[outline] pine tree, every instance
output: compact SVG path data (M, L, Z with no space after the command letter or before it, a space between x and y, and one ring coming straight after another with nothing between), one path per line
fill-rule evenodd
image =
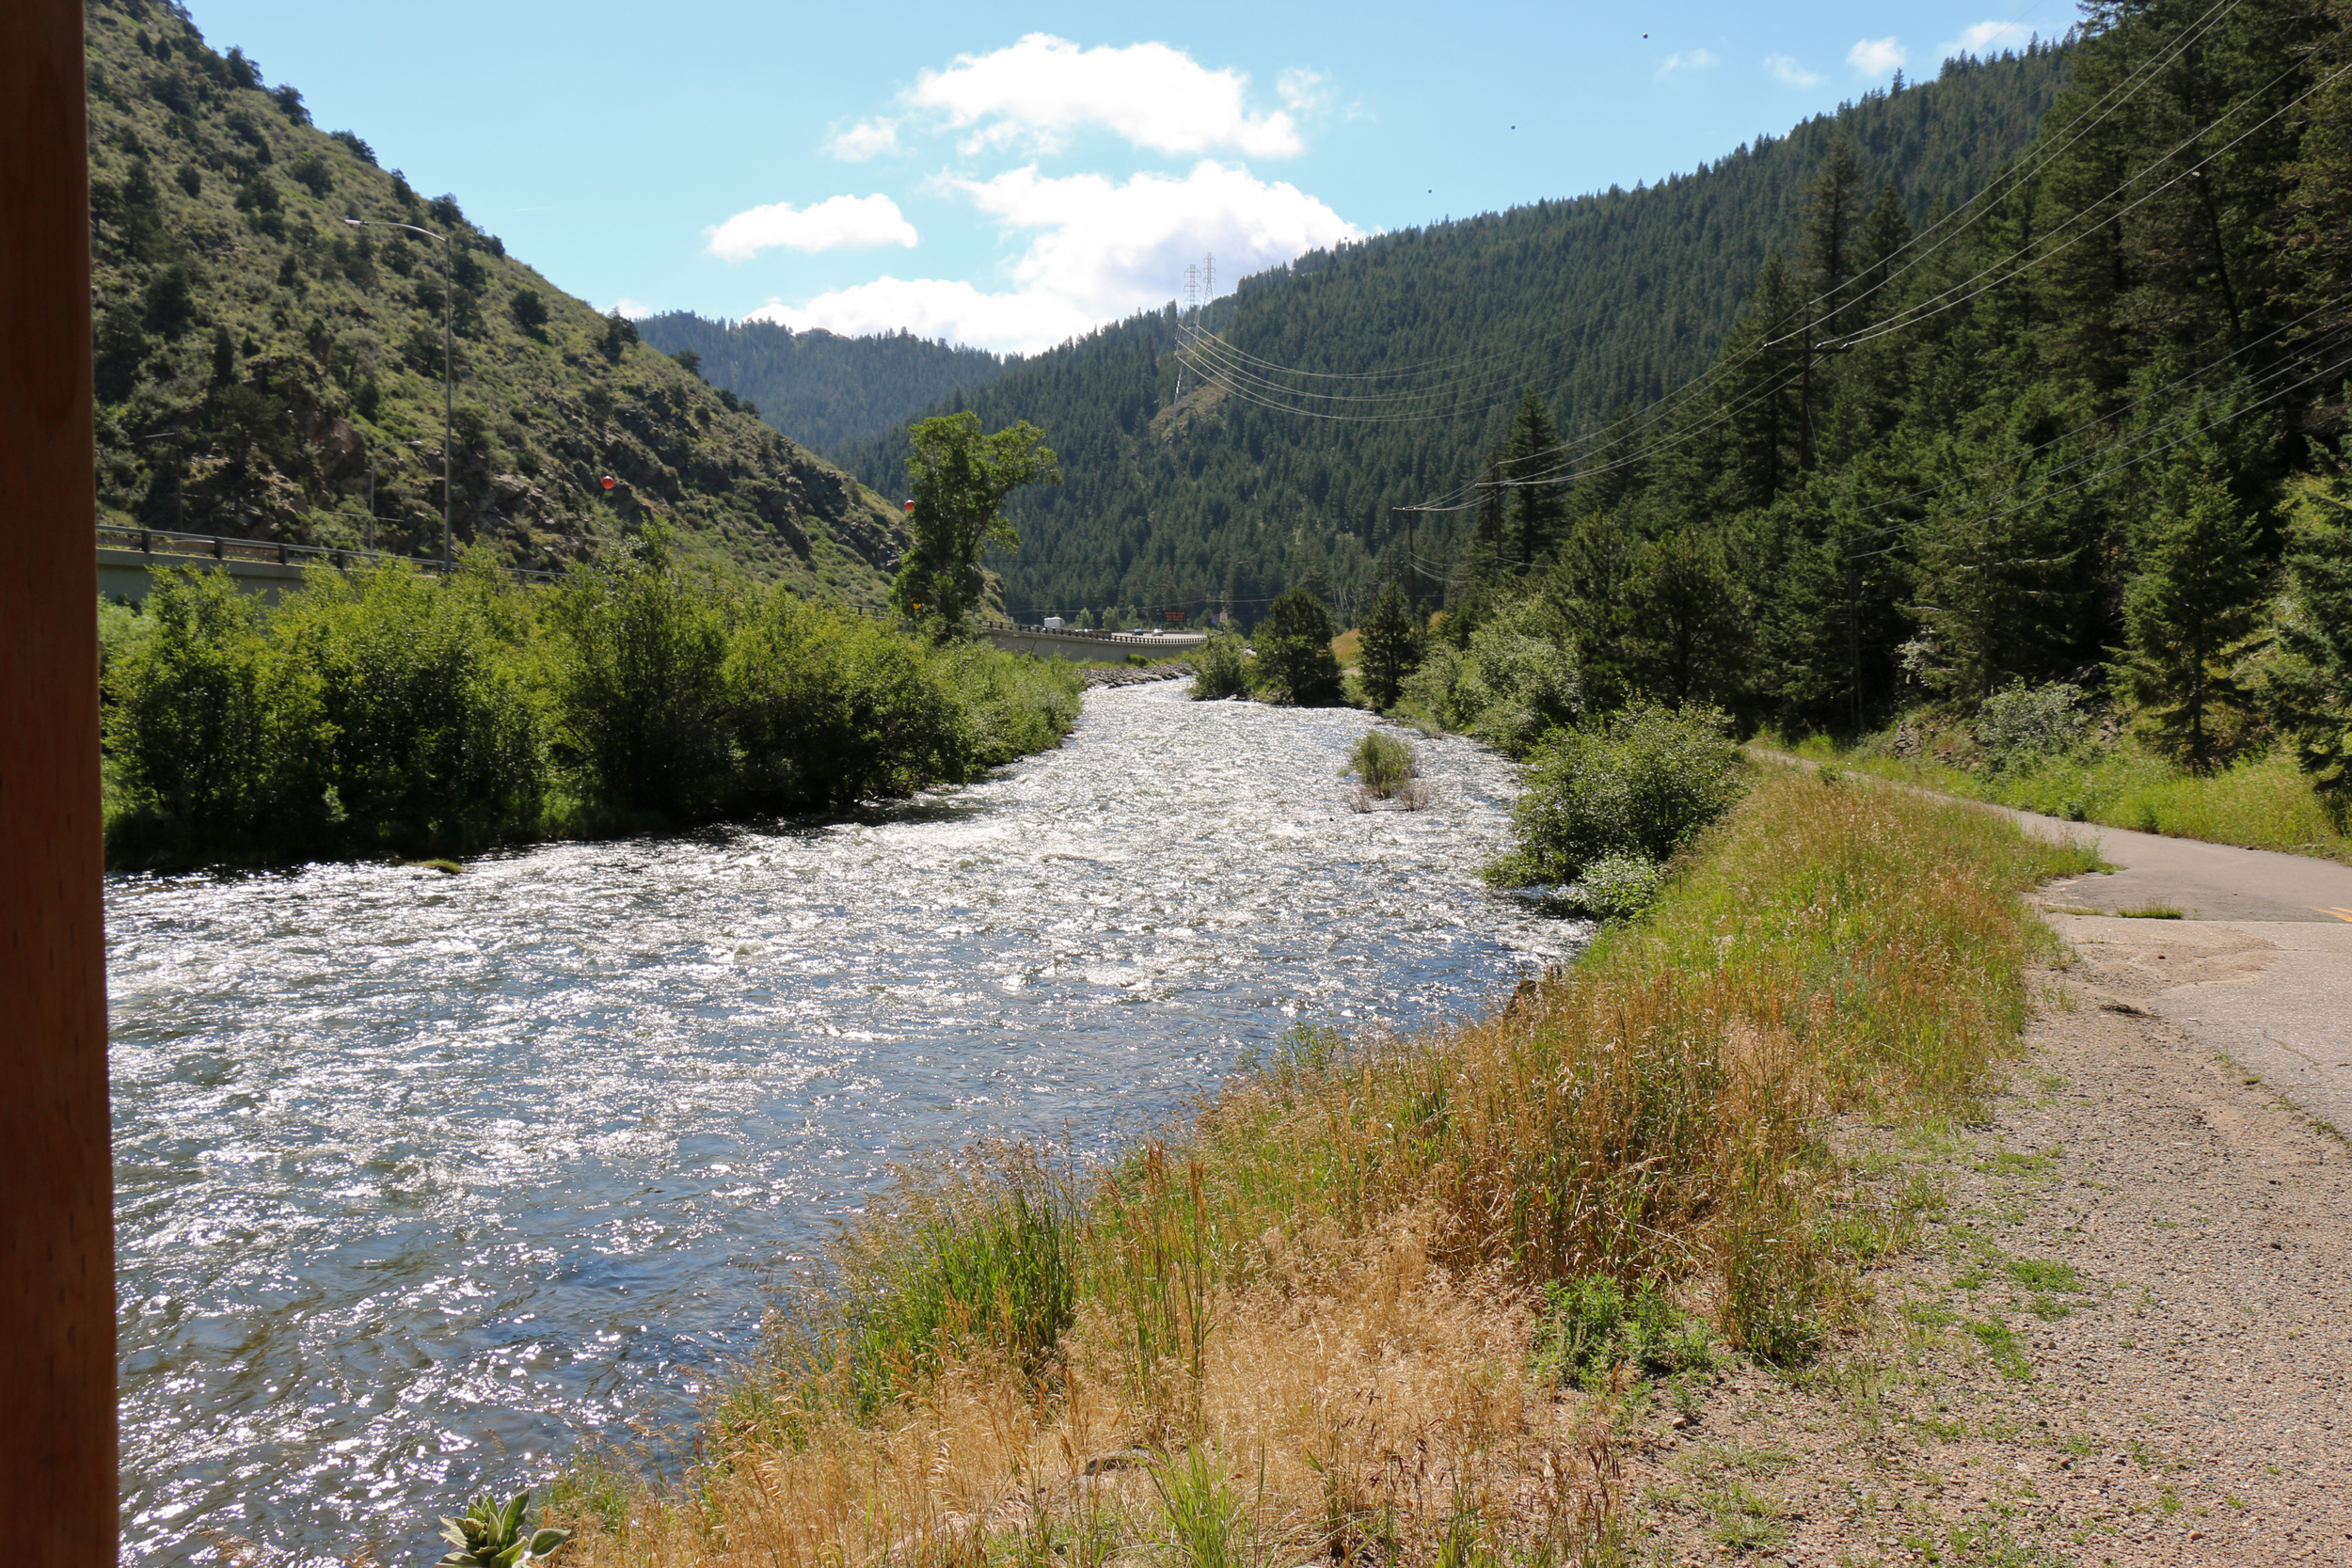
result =
M2274 683L2275 715L2295 744L2299 763L2342 826L2352 814L2352 492L2344 476L2310 483L2297 499L2286 566L2287 604L2277 627L2284 666Z
M1730 697L1740 684L1747 641L1745 616L1719 539L1681 528L1649 544L1638 559L1627 593L1628 653L1636 682L1648 692L1677 704Z
M1326 606L1304 586L1295 587L1275 600L1255 633L1256 673L1262 694L1269 700L1303 706L1329 705L1339 701L1340 671L1330 647L1334 630Z
M1566 517L1565 482L1550 477L1563 466L1557 429L1542 398L1532 390L1526 392L1516 414L1502 462L1502 476L1511 485L1509 507L1509 549L1520 575L1528 574L1538 558L1556 547Z
M1366 695L1376 710L1385 711L1396 703L1403 679L1419 665L1421 655L1421 629L1399 582L1391 580L1383 587L1372 611L1363 623L1358 670Z
M2154 742L2185 766L2201 772L2212 768L2227 749L2217 728L2231 707L2243 702L2246 689L2236 668L2263 623L2269 570L2262 556L2257 520L2242 510L2224 483L2208 474L2186 487L2186 494L2156 517L2142 574L2131 583L2123 601L2127 649L2112 670L2141 711L2143 724Z

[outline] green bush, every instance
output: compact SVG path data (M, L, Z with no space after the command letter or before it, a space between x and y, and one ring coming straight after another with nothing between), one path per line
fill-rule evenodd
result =
M806 805L838 809L871 797L902 797L939 780L964 777L972 742L963 709L930 671L925 650L914 641L882 627L796 598L779 587L741 626L727 651L722 673L727 726L739 747L732 792L748 804L771 809Z
M1218 700L1248 694L1251 688L1249 663L1242 637L1230 631L1213 634L1193 660L1197 671L1191 695L1195 701Z
M1629 920L1639 916L1656 902L1666 883L1663 864L1640 854L1604 855L1585 866L1571 891L1574 900L1587 911L1607 920Z
M1375 730L1362 735L1351 752L1349 769L1359 777L1365 791L1377 799L1391 799L1418 773L1418 755L1409 741Z
M1661 863L1735 803L1743 790L1739 748L1725 736L1724 716L1707 707L1676 709L1645 703L1622 710L1597 729L1556 731L1530 760L1514 815L1518 848L1486 871L1491 880L1513 885L1574 883L1604 857L1629 856Z
M1415 670L1400 681L1396 712L1409 721L1467 734L1523 761L1550 731L1577 724L1584 711L1583 681L1565 626L1548 605L1530 599L1513 603L1472 631L1466 649L1434 641Z
M257 602L239 594L227 573L191 569L158 572L142 617L152 625L143 641L122 651L109 673L104 739L127 809L112 834L133 853L244 844L267 823L310 827L328 811L317 765L328 733L317 668L265 634Z
M1598 1389L1617 1365L1625 1364L1643 1376L1655 1376L1708 1368L1713 1363L1710 1338L1705 1322L1679 1311L1647 1281L1629 1290L1605 1275L1549 1286L1537 1339L1536 1365L1550 1379Z
M437 582L398 561L346 575L330 567L313 567L303 594L290 597L270 622L272 637L316 669L326 728L325 750L317 760L337 798L345 839L388 847L474 843L535 825L548 773L546 718L516 668L521 633L515 606L499 602L520 596L486 557L450 584Z
M101 606L108 696L109 852L119 865L216 855L461 850L501 838L707 819L727 812L843 807L960 781L1058 742L1079 715L1083 676L1073 667L1001 653L980 642L933 642L790 594L693 582L676 569L658 531L628 552L552 590L516 589L485 551L450 579L428 578L402 562L354 572L314 568L305 591L273 610L237 594L225 573L165 574L143 614Z
M940 777L961 779L1057 745L1076 721L1082 707L1084 674L1073 664L1005 653L977 641L946 645L933 659L933 673L962 711L969 747L961 771Z
M2084 738L2090 720L2082 705L2086 693L2078 686L2059 681L2034 688L2018 681L1987 698L1979 708L1973 728L1988 771L2014 770L2069 752Z
M1546 606L1532 599L1513 604L1472 633L1450 694L1454 727L1516 758L1525 759L1549 732L1575 724L1583 712L1582 677L1565 631Z
M646 809L689 820L711 815L724 788L732 759L724 715L728 626L725 607L716 594L689 582L672 560L666 531L654 528L600 567L578 569L548 608L558 653L554 671L561 755L584 788L621 807Z

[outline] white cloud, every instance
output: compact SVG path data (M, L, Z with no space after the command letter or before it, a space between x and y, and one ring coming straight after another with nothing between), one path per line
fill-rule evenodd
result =
M1183 52L1159 42L1089 49L1051 35L1033 32L1009 47L982 55L961 55L944 71L926 71L902 97L910 106L940 115L948 128L970 133L961 146L966 153L1018 146L1050 153L1085 130L1105 129L1140 147L1166 153L1197 153L1228 148L1251 157L1294 156L1305 148L1291 112L1252 113L1246 103L1247 74L1205 69ZM1304 71L1284 73L1288 90L1308 98L1322 87L1321 78Z
M1994 54L2004 48L2016 49L2027 43L2033 37L2033 29L2019 22L1988 20L1975 24L1964 29L1959 39L1940 46L1937 52L1939 58Z
M1232 280L1320 246L1361 237L1361 231L1322 202L1286 182L1259 181L1246 169L1205 159L1182 178L1144 172L1121 182L1098 175L1044 178L1033 165L983 181L957 181L948 184L1009 229L1038 231L1011 271L1012 289L992 294L961 280L883 278L820 295L797 308L774 303L753 315L799 329L812 325L850 334L899 329L1030 354L1136 310L1160 306L1177 294L1185 264L1212 252L1221 277Z
M1708 69L1719 63L1718 57L1704 47L1694 50L1671 54L1655 73L1654 80L1662 80L1680 71Z
M1804 70L1793 57L1784 55L1767 55L1762 63L1767 71L1783 85L1802 88L1817 87L1823 79L1817 73Z
M1295 115L1310 117L1324 113L1330 105L1330 85L1322 73L1304 68L1287 68L1279 74L1276 90L1286 107Z
M1203 160L1183 178L1140 172L1122 184L1095 174L1043 178L1033 165L980 182L958 182L982 210L1012 228L1044 230L1013 270L1023 284L1044 287L1094 309L1099 321L1172 297L1186 261L1213 252L1221 274L1231 280L1319 246L1360 237L1360 231L1324 203L1285 182L1260 182L1245 168Z
M1908 53L1892 35L1884 39L1858 40L1848 53L1847 61L1864 75L1874 78L1890 74L1907 62Z
M617 311L624 318L634 321L643 319L660 312L660 308L641 303L627 296L623 296L611 306L605 308L607 313Z
M824 145L824 150L834 157L850 162L864 162L876 156L898 151L897 119L876 119L862 121L830 134Z
M707 230L709 252L731 261L747 261L763 249L782 247L811 253L897 245L913 248L919 241L916 231L889 197L878 194L863 198L837 196L800 211L787 202L751 208Z

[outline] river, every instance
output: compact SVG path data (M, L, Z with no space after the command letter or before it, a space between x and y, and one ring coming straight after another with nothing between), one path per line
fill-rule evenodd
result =
M992 1135L1033 1136L1098 1155L1182 1108L1296 1021L1401 1028L1472 1008L1526 971L1569 955L1583 934L1476 881L1507 832L1508 764L1461 739L1419 741L1432 800L1422 811L1354 811L1342 766L1369 715L1187 701L1181 686L1094 692L1070 741L983 782L841 821L784 821L616 842L540 846L474 860L461 876L384 864L326 863L267 874L120 875L108 879L126 1561L192 1561L235 1537L282 1561L330 1562L370 1546L389 1564L428 1560L434 1522L477 1488L541 1478L583 1433L651 1445L684 1426L723 1366L752 1346L771 1293L909 1157Z

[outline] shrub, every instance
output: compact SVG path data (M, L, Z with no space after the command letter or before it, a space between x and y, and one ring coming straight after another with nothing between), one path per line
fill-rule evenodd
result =
M1472 633L1450 695L1455 727L1516 758L1526 758L1548 733L1575 723L1583 712L1582 677L1563 628L1545 606L1529 599L1512 605Z
M2081 688L2062 681L2033 688L2019 680L1984 700L1976 718L1973 730L1989 770L2005 770L2026 766L2068 752L2083 738L2089 719L2080 706L2085 695Z
M1194 659L1196 674L1191 695L1195 701L1219 700L1248 694L1250 689L1249 663L1242 637L1228 631L1213 634Z
M314 765L326 735L318 672L264 634L257 603L242 595L224 572L187 569L158 572L143 613L152 626L141 642L122 652L109 674L105 741L142 838L162 838L184 852L199 845L240 845L263 824L314 820L323 811L322 787Z
M1604 1385L1612 1370L1623 1363L1641 1375L1661 1375L1710 1367L1713 1354L1706 1323L1678 1311L1654 1285L1645 1281L1629 1290L1613 1277L1601 1275L1547 1286L1545 1308L1537 1338L1536 1365L1552 1379L1597 1388Z
M727 618L715 596L687 582L672 562L666 531L654 527L602 567L579 570L556 596L548 614L557 637L556 695L562 750L585 786L615 804L691 818L712 811L731 761L723 718Z
M930 670L921 645L885 627L802 601L778 587L740 629L727 651L722 676L728 728L741 747L738 790L748 801L770 806L809 805L840 808L870 797L904 797L933 782L965 777L972 742L961 705Z
M1603 729L1559 731L1533 757L1513 816L1519 847L1487 870L1490 880L1521 885L1574 882L1605 856L1632 856L1661 863L1734 804L1742 791L1738 748L1724 735L1724 719L1713 709L1639 705L1613 715Z
M1664 865L1641 854L1604 855L1584 867L1572 891L1573 899L1588 912L1608 920L1629 920L1645 912L1661 895L1666 880Z
M977 641L946 644L932 658L933 675L961 710L969 747L962 771L953 777L965 777L1057 745L1076 721L1082 707L1084 676L1074 665L1004 653Z
M398 560L347 576L326 565L311 569L304 593L289 599L271 620L272 636L317 672L326 731L317 762L336 795L344 836L384 847L446 840L476 841L533 823L546 784L547 752L544 717L519 679L493 626L492 598L514 593L486 552L455 582L442 586Z
M1418 757L1411 743L1375 730L1361 736L1351 752L1349 769L1357 775L1368 794L1383 800L1395 796L1418 773Z

